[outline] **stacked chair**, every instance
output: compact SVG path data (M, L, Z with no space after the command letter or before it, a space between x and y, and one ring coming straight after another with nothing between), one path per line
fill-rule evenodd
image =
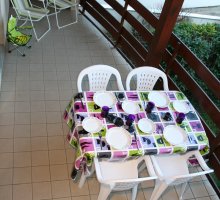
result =
M30 0L10 0L14 10L15 10L17 17L18 20L22 20L24 21L24 25L27 21L30 21L31 25L32 25L35 36L37 41L39 41L49 32L51 28L48 16L49 11L45 6L44 1L42 1L43 5L43 8L33 5ZM44 19L44 17L47 21L48 27L44 33L43 33L39 36L34 25L34 22L38 22Z

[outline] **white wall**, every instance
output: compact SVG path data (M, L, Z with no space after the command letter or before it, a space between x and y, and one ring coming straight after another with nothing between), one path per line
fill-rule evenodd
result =
M7 0L0 0L0 44L4 44L5 42L6 35L7 25L8 18L9 6L9 1Z

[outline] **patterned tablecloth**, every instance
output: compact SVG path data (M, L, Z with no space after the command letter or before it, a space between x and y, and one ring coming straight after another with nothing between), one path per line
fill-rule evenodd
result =
M126 100L136 101L140 106L140 112L135 116L135 120L133 124L133 130L136 132L137 140L134 139L134 132L131 130L132 144L127 150L117 150L108 145L105 139L106 131L115 126L115 125L102 118L100 114L102 109L97 109L93 100L94 92L83 92L82 104L80 99L72 99L66 108L64 114L64 119L70 129L68 136L69 144L77 149L75 164L75 169L80 169L83 165L85 168L91 166L93 157L105 158L113 160L122 159L130 159L137 156L153 154L165 154L182 153L193 150L199 150L203 155L209 151L209 145L207 137L201 122L196 112L193 107L185 96L185 95L177 91L161 92L166 94L169 100L169 105L165 108L160 108L154 107L152 113L148 114L144 111L148 102L148 96L149 92L129 91L120 91L115 92L111 92L115 95L122 97L120 100L122 102ZM164 139L163 134L164 127L169 125L175 125L179 126L185 130L188 138L185 144L174 146ZM90 134L91 133L86 134L83 132L82 123L83 119L89 116L98 117L103 123L102 133L102 148L101 150L100 140L98 133ZM175 120L178 114L173 107L173 100L185 101L189 105L190 109L181 125L178 125ZM142 118L147 118L152 120L156 126L156 130L152 133L144 133L138 128L137 123ZM110 113L116 115L126 121L127 114L121 109L118 103L110 109ZM166 122L163 117L166 112L170 113L173 118ZM128 128L125 125L124 128Z

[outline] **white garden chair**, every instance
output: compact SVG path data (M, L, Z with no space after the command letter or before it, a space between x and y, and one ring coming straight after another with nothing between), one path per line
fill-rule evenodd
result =
M99 162L97 158L94 159L97 178L101 185L100 186L100 191L98 196L98 200L106 200L111 192L112 190L117 191L122 191L132 189L132 200L136 199L138 184L144 181L148 181L157 179L157 177L155 173L149 156L145 156L145 158L144 159L148 170L149 176L139 178L138 175L138 165L142 160L143 162L143 156L141 159L141 157L137 159L127 161L119 162L115 162L101 161Z
M129 72L126 79L126 90L130 90L130 86L132 78L135 76L137 76L137 86L136 90L143 91L148 91L153 90L153 88L155 84L159 78L162 78L163 82L163 88L166 92L167 91L169 90L168 86L168 82L166 74L162 71L158 69L153 67L143 66L144 67L140 67L136 68Z
M121 77L117 69L107 65L94 65L89 67L88 67L81 71L79 75L78 76L77 84L78 90L78 92L82 92L82 84L83 78L87 75L88 75L89 83L89 90L92 91L103 91L107 89L107 86L111 76L113 74L116 78L118 89L122 91L124 88L122 82Z
M177 154L173 155L161 155L153 156L152 154L151 158L155 171L158 177L156 181L155 189L154 190L151 196L150 200L155 200L159 199L159 198L166 189L169 186L182 184L182 186L179 199L182 199L188 181L193 178L213 172L213 170L208 167L204 160L199 151L192 151L182 155ZM192 173L189 172L188 165L188 158L194 155L195 156L199 163L201 167L204 171Z
M22 20L25 21L24 24L28 21L30 21L33 28L34 33L37 41L41 40L50 30L51 28L48 16L49 10L45 8L44 0L41 0L44 8L42 8L32 4L30 0L10 0L12 4L14 10L15 10L17 17L18 20ZM46 18L48 25L48 27L46 31L40 36L38 36L36 31L35 29L34 22L37 22L43 20L41 19Z
M51 15L55 14L56 18L56 21L58 29L60 29L70 25L74 24L78 22L78 4L77 0L70 0L72 1L66 0L47 0L47 5L54 8L55 9L54 13L49 14ZM75 16L73 20L72 21L72 22L62 25L60 25L59 21L62 21L62 19L59 20L58 15L61 11L67 9L71 8L74 7Z

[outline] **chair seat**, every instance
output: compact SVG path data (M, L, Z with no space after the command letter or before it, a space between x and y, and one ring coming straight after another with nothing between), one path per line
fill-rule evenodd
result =
M131 179L138 178L138 170L134 170L134 166L138 165L136 164L138 163L134 160L130 160L132 161L116 162L107 162L105 161L99 162L100 167L103 180L109 181L110 180L115 180L122 179L120 180L127 179Z
M159 167L160 165L160 171L161 169L162 173L166 179L176 176L179 176L185 174L189 174L189 170L185 160L181 158L181 155L174 155L170 156L169 155L165 156L155 156L156 161L157 160Z

